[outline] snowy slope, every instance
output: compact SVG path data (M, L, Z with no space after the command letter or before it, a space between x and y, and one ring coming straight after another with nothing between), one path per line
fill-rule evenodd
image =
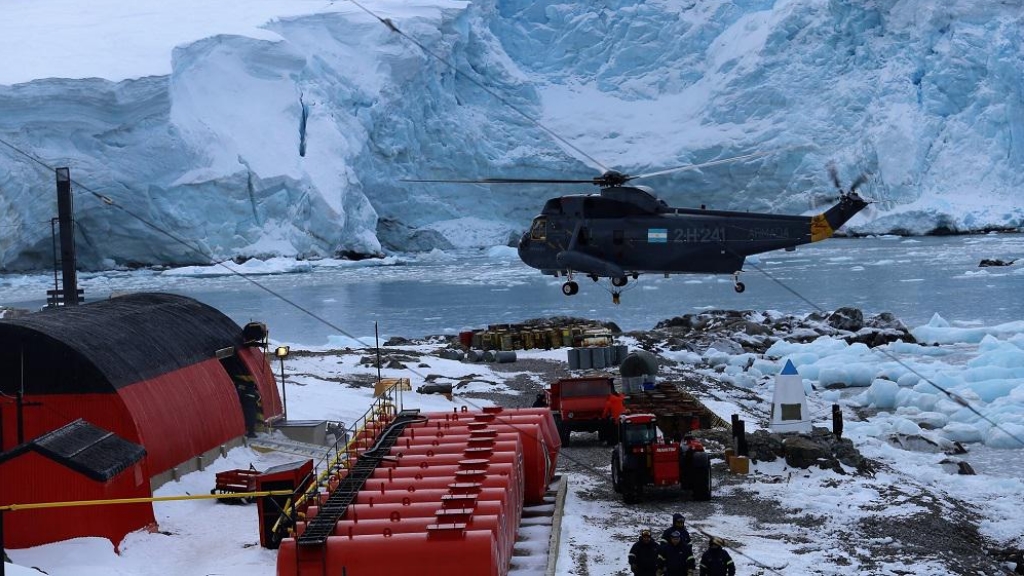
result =
M0 204L0 269L45 268L51 256L49 221L55 214L52 172L21 153L30 154L49 167L70 166L76 182L81 259L91 269L136 263L193 263L234 256L373 254L390 250L504 243L524 227L546 197L579 188L461 186L402 182L403 178L503 176L594 176L606 167L637 173L757 151L776 152L753 161L645 180L674 204L804 213L832 190L823 166L833 159L847 184L862 170L874 175L864 193L881 201L872 214L858 216L848 227L861 232L960 230L1021 226L1024 147L1024 13L1022 1L982 2L791 0L713 3L676 0L580 2L546 1L375 0L361 5L396 24L406 39L351 3L261 1L205 3L93 2L84 12L65 0L10 0L0 26L0 140ZM197 253L135 219L137 215L198 247ZM560 143L526 117L538 121L571 144ZM100 201L89 190L107 196L124 211Z

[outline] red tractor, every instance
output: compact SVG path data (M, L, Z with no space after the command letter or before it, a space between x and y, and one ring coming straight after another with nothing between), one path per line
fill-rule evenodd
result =
M616 425L606 408L609 404L609 398L615 394L621 401L621 396L616 395L613 378L606 376L565 378L555 381L546 392L546 401L552 412L563 446L569 443L571 432L576 431L598 432L599 439L610 444L615 442ZM622 404L618 403L620 412Z
M709 457L700 441L688 437L681 442L659 439L655 416L651 414L630 414L619 417L618 440L611 457L612 481L614 491L621 493L626 503L634 503L640 500L647 485L660 487L678 484L681 488L691 490L694 500L705 501L711 499L711 471Z

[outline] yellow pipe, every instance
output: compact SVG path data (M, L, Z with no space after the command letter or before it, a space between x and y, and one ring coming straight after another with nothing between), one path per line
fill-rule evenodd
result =
M75 507L114 504L150 503L155 502L192 500L235 498L246 498L285 495L292 495L294 491L286 490L279 490L275 491L247 492L240 493L210 494L153 497L146 497L122 499L52 502L40 503L13 504L0 506L0 512L36 509L42 509L66 507Z

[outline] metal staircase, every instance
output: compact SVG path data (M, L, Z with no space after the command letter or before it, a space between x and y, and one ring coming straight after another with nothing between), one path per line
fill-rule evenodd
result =
M322 546L333 532L336 524L345 514L349 505L353 502L365 483L402 434L407 425L422 420L418 410L403 410L382 430L373 446L358 457L345 476L331 493L327 501L321 505L318 514L308 523L304 532L297 540L298 546Z

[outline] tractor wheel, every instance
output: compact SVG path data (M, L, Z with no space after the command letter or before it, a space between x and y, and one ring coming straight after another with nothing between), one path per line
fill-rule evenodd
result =
M634 472L628 472L622 475L621 483L623 498L624 502L628 504L634 504L641 501L643 494L643 484Z
M568 446L570 439L571 431L566 424L564 424L560 416L561 415L554 415L554 419L561 443L563 447Z
M699 452L694 455L693 464L689 471L689 476L693 494L693 499L699 501L707 501L711 499L712 487L711 469L709 461L705 453Z
M622 493L620 459L617 451L613 451L611 461L611 466L612 488L617 493Z

